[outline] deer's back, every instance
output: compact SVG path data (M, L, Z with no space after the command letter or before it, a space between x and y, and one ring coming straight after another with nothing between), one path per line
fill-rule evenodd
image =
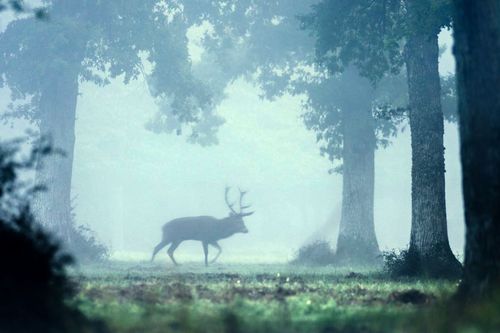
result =
M177 218L166 223L163 227L164 238L171 240L198 240L202 241L209 240L216 240L218 235L216 233L217 218L209 216L197 216L195 217L189 217Z

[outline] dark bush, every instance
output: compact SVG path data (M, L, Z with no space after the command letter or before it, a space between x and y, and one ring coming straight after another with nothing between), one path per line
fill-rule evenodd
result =
M302 246L298 251L295 257L291 262L292 264L313 265L326 265L334 263L335 259L335 254L329 243L325 241L315 241L315 242Z
M69 237L71 240L70 244L67 244L66 247L71 254L75 257L78 263L85 263L83 264L107 261L109 258L109 250L107 246L99 240L94 230L92 230L88 225L77 225L75 221L74 215L72 215L72 219L69 231Z
M449 260L449 256L442 254L438 249L442 248L437 246L436 250L429 251L431 254L424 257L419 256L415 251L411 251L407 249L398 252L394 250L383 253L384 263L384 269L386 273L395 278L402 277L414 277L435 278L456 279L460 277L462 273L462 268L459 262Z
M28 157L19 156L19 148L23 141L18 140L0 144L0 301L0 332L67 332L102 331L101 325L89 321L78 311L66 305L65 301L72 295L71 283L66 274L65 269L72 261L71 257L61 251L58 243L35 223L29 204L32 194L35 190L26 183L19 181L19 173L34 166L37 160L52 151L50 147L42 144L36 146Z
M7 331L21 331L36 328L40 331L60 331L55 328L61 327L60 322L61 310L65 309L64 300L72 292L64 270L66 265L71 263L71 258L59 252L59 246L45 233L35 226L28 207L24 207L18 216L13 217L10 221L0 220L0 258L3 272L0 276L0 326Z
M392 277L417 277L420 273L419 262L419 258L405 249L401 251L397 252L396 250L388 251L383 253L384 263L384 270Z

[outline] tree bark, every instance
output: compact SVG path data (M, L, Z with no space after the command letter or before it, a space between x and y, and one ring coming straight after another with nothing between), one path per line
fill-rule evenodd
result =
M412 257L417 258L418 266L417 271L423 274L439 277L460 275L461 265L451 251L448 240L445 193L445 171L443 138L444 132L443 116L440 99L440 80L438 68L439 47L437 34L423 34L419 33L409 37L406 47L406 63L408 80L409 102L410 109L409 118L411 133L412 165L412 215L409 253Z
M456 0L454 4L454 21L455 53L457 64L457 76L459 100L459 126L460 132L466 236L464 276L460 289L462 295L468 297L482 297L490 295L500 288L500 252L498 248L500 241L500 33L500 0Z
M356 264L376 264L379 260L379 250L374 227L374 156L376 147L374 121L372 114L372 100L373 88L368 80L361 77L352 69L343 74L341 92L342 101L341 105L343 138L343 184L341 217L336 255L340 261Z
M56 233L65 242L70 242L71 205L71 188L73 157L75 138L75 119L78 90L78 72L65 69L46 78L47 83L41 93L39 107L40 121L39 125L40 135L45 136L51 139L53 147L63 151L64 155L56 154L46 157L37 164L36 183L45 186L46 190L37 194L34 207L35 215L40 222Z

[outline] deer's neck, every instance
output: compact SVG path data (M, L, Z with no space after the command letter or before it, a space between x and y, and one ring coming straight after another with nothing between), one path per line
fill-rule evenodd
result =
M225 217L227 218L220 219L217 223L217 231L219 235L220 239L226 238L236 233L236 232L233 227L233 222L230 217Z

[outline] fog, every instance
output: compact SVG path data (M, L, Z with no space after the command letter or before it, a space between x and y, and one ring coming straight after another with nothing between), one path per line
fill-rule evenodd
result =
M186 136L153 133L144 126L156 113L158 106L150 95L146 81L140 76L126 86L121 77L111 80L111 84L101 87L87 82L80 85L77 107L76 134L72 187L72 194L76 223L90 226L118 259L147 258L161 236L160 229L164 223L177 217L201 215L227 216L228 210L224 202L224 186L232 186L237 199L237 187L249 191L246 199L256 213L245 220L250 233L236 235L220 242L224 249L223 260L261 262L288 261L302 244L317 239L326 239L335 244L340 216L342 185L342 175L328 173L331 165L327 158L320 156L314 133L306 129L301 118L303 97L286 95L271 101L261 99L262 90L248 78L238 79L225 88L225 97L215 111L226 121L217 132L218 145L206 147L186 142ZM375 226L380 248L384 250L406 247L409 242L411 215L411 156L409 127L407 123L388 148L376 150L375 171ZM461 255L464 242L464 232L457 128L455 124L445 123L446 192L449 236L452 250ZM450 51L452 35L447 30L440 35L440 44L446 48L441 57L440 74L452 73L454 66ZM1 126L1 139L21 136L28 126L24 121L16 120ZM198 242L182 243L177 255L180 261L199 258L201 250ZM191 37L190 56L195 65L203 53L195 32ZM5 110L10 101L8 87L0 90L0 111Z

